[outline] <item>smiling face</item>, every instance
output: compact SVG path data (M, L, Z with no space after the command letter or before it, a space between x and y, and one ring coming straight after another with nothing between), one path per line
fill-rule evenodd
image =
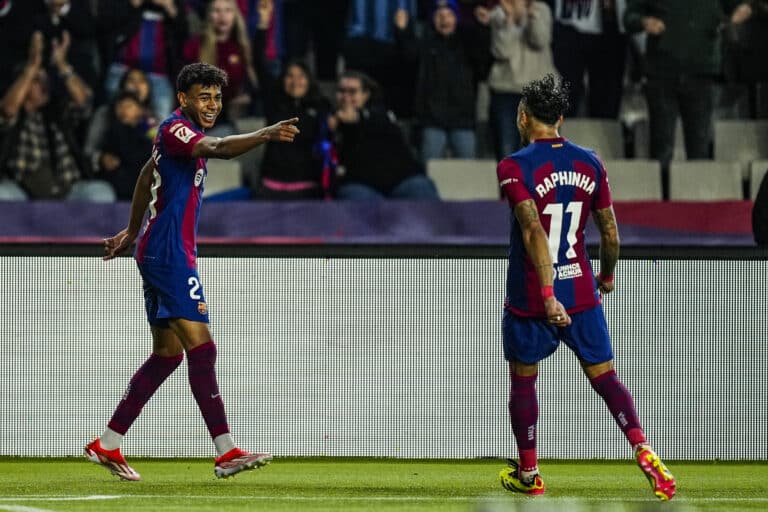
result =
M218 116L222 109L222 94L220 86L205 86L198 84L193 84L187 92L179 92L178 97L179 103L185 116L204 129L209 129L213 127Z
M304 70L299 65L292 65L286 70L283 81L284 89L287 95L295 99L303 98L307 94L309 87L309 80Z

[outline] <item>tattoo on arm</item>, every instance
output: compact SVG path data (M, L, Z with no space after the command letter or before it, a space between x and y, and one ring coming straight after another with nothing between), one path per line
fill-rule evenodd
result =
M618 228L614 212L612 207L608 207L594 212L594 219L601 236L600 251L601 273L604 275L612 275L615 269L619 256L620 244L619 239Z

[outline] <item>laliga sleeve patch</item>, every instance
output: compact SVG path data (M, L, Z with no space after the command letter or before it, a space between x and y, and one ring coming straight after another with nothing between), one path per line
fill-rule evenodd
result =
M170 132L181 141L186 144L197 134L195 132L182 123L177 123L170 127Z

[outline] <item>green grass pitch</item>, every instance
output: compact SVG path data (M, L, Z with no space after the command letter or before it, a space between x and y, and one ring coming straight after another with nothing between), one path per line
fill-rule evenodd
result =
M133 459L129 461L142 476L141 482L123 482L96 465L81 459L48 459L0 458L0 511L19 512L83 511L88 512L136 511L221 512L262 510L275 511L337 511L341 510L384 511L421 511L526 512L679 511L747 511L768 510L768 463L667 463L678 481L678 494L671 503L658 503L643 476L633 462L601 461L573 462L543 461L540 466L548 494L537 498L511 494L499 486L497 475L505 463L499 460L426 460L315 458L278 458L264 469L240 474L226 481L214 478L212 460Z

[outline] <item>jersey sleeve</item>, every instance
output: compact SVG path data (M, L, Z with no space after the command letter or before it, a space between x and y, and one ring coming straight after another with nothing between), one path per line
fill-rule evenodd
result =
M504 195L508 200L511 207L513 207L524 200L532 198L524 183L522 171L518 163L513 158L505 158L497 165L497 176L499 184Z
M599 157L595 157L601 171L601 176L599 185L593 198L592 205L592 210L598 210L610 207L612 202L610 186L608 181L606 169Z
M187 121L179 119L169 123L164 126L159 135L163 142L168 155L172 157L179 157L190 158L195 144L200 140L205 137L205 134L196 128Z

